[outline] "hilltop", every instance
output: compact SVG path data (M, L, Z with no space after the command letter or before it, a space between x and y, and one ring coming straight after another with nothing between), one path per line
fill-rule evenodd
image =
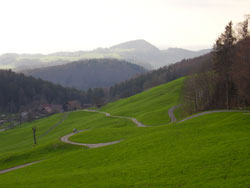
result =
M129 49L137 51L158 51L159 49L150 43L145 40L142 39L136 40L126 42L112 46L112 47L109 48L115 50L124 49L122 50L126 49Z

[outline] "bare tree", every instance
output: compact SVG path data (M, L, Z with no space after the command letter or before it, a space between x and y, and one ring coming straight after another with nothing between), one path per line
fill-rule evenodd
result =
M222 81L225 86L225 98L226 108L229 109L230 107L230 90L232 82L231 78L231 74L233 61L232 54L232 50L236 40L232 26L232 22L228 22L230 23L225 27L225 32L221 34L221 35L217 40L213 48L214 60L214 69L220 77L219 79Z
M32 127L33 134L34 144L37 144L36 139L36 127Z

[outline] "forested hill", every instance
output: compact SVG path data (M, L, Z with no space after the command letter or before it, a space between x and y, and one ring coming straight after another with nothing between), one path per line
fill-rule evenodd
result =
M24 73L31 75L37 78L41 78L45 80L60 84L66 87L73 87L77 89L86 90L90 88L100 88L109 87L115 84L126 80L139 74L147 72L146 70L138 65L132 64L122 60L112 59L92 59L88 60L83 60L63 65L56 66L44 68L29 70Z
M177 63L169 65L164 67L147 73L139 76L135 78L130 79L123 82L115 85L110 88L110 97L114 99L128 97L143 91L147 89L176 79L185 76L206 71L210 70L212 67L212 55L213 54L209 53L208 54L198 57L190 59L185 59Z
M74 89L64 88L62 86L53 84L49 82L40 79L36 79L32 77L28 77L22 74L18 74L9 70L0 70L0 112L12 112L10 113L18 112L22 108L32 108L32 105L42 104L63 104L68 101L73 100L78 100L82 102L86 99L84 93Z

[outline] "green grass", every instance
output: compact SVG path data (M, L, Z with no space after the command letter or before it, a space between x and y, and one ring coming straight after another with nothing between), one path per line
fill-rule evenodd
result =
M149 115L146 122L155 125L162 123L166 125L146 127L137 127L130 120L106 117L102 114L79 111L70 113L67 119L48 134L40 139L37 146L33 146L31 127L36 124L39 136L61 118L63 114L58 114L35 122L31 124L25 124L19 128L0 133L0 170L27 162L44 159L42 162L4 174L0 174L0 188L7 188L14 187L23 188L44 187L48 188L67 187L76 188L80 187L89 188L128 188L140 188L144 187L157 188L179 187L190 188L212 188L246 188L250 187L250 118L249 113L232 112L208 114L179 123L168 123L169 119L165 117L156 118L161 112L166 111L173 105L178 104L178 91L181 87L183 79L179 80L157 87L135 96L111 104L101 109L112 114L140 117L145 113ZM89 149L59 142L60 137L71 132L74 128L87 131L75 135L69 139L77 142L90 143L108 142L123 139L120 143L99 148ZM153 105L158 105L158 112ZM147 105L148 100L151 105ZM154 113L150 113L153 109Z
M131 121L124 119L108 118L101 114L97 114L88 112L79 111L69 114L68 118L61 124L59 125L48 134L40 138L38 137L46 132L49 128L55 124L62 118L62 114L57 114L50 117L39 120L32 123L27 123L22 125L22 126L12 130L0 132L0 170L3 169L41 159L48 158L55 156L66 150L67 151L75 149L79 149L79 147L66 144L60 142L61 137L72 132L73 128L77 128L79 130L99 128L108 127L106 128L130 126L135 127L135 126ZM32 129L33 125L37 127L37 140L38 144L35 146L33 143L33 136ZM54 152L47 152L52 150Z
M1 187L13 187L18 184L18 187L87 187L110 187L157 187L155 188L167 187L249 187L250 169L250 164L249 160L250 152L249 148L250 144L249 134L250 132L250 117L242 113L220 113L206 115L181 123L146 128L142 128L142 134L135 134L118 144L100 148L84 150L81 149L65 153L31 166L4 174L0 176Z
M70 138L71 141L82 143L91 143L89 144L96 143L102 143L125 139L133 137L137 135L144 134L142 133L146 130L144 129L137 128L134 126L126 126L128 127L114 128L102 128L90 130L74 135L71 137Z
M168 115L168 110L175 105L179 104L179 94L182 88L183 82L185 78L181 78L166 84L164 84L141 93L131 97L123 99L113 103L110 103L102 108L101 110L111 113L113 115L117 115L134 117L141 122L147 125L160 125L165 124L170 122L170 119Z

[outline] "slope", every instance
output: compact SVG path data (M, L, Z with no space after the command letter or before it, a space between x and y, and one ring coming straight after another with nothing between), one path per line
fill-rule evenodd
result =
M80 149L56 156L52 158L28 167L0 175L0 184L2 188L12 187L16 185L27 188L32 187L93 187L157 187L157 188L166 187L248 187L250 175L249 148L250 143L249 136L250 130L249 126L250 120L245 114L239 113L223 113L219 114L212 114L199 117L180 124L147 128L143 128L144 131L128 138L119 144L100 148L85 150Z
M179 100L179 95L181 92L182 85L185 78L181 78L170 82L153 88L133 96L111 103L103 107L101 110L111 113L113 115L127 116L134 117L144 124L147 125L156 125L165 124L171 121L168 115L168 109L178 104Z
M18 186L27 188L36 187L70 187L74 188L79 187L101 187L105 188L122 187L148 187L152 188L179 187L249 187L250 169L249 151L250 141L249 137L250 131L250 118L248 113L230 112L210 114L191 119L181 123L173 123L160 126L143 127L139 128L130 122L122 119L108 118L101 114L80 111L71 113L65 121L48 135L40 140L35 148L36 156L31 149L30 143L25 146L17 146L24 148L15 154L16 148L9 150L0 148L0 167L3 169L14 165L15 161L21 164L25 157L26 162L34 161L40 159L37 154L42 154L42 162L20 169L0 175L0 187L5 188ZM183 78L158 87L131 98L125 99L124 106L118 102L108 105L105 110L112 110L111 105L117 110L124 108L118 113L131 113L131 116L141 116L132 108L137 108L137 111L143 110L146 114L153 108L145 103L154 101L159 108L178 103L177 97L179 93L173 88L182 86ZM104 142L123 139L120 143L100 148L88 149L81 147L63 144L59 142L60 137L71 132L72 128L83 129L88 129L88 131L77 134L71 139L74 141L92 143ZM11 140L17 138L11 134L19 131L17 129L0 133L0 143L9 145ZM28 134L33 124L25 124L22 129L28 129L22 135ZM37 121L42 125L46 125L44 130L50 127L49 122L45 123L48 119ZM153 116L147 121L155 124L160 122ZM150 99L147 92L158 96ZM8 133L8 138L1 140L2 136ZM166 98L161 98L162 91ZM58 115L52 118L60 119ZM19 140L11 143L18 144ZM143 109L139 105L145 105ZM130 106L129 102L134 103Z
M15 166L42 159L49 158L66 151L68 152L74 149L78 149L79 148L70 145L61 143L60 138L68 133L72 132L73 128L81 129L85 129L106 128L129 126L135 127L130 120L111 119L101 115L85 112L80 111L69 114L66 120L45 135L43 134L46 132L62 118L62 114L57 114L50 117L37 120L31 123L26 123L19 127L6 131L1 132L0 137L0 170L3 169ZM38 144L36 145L33 144L33 140L32 127L37 127L36 135Z

